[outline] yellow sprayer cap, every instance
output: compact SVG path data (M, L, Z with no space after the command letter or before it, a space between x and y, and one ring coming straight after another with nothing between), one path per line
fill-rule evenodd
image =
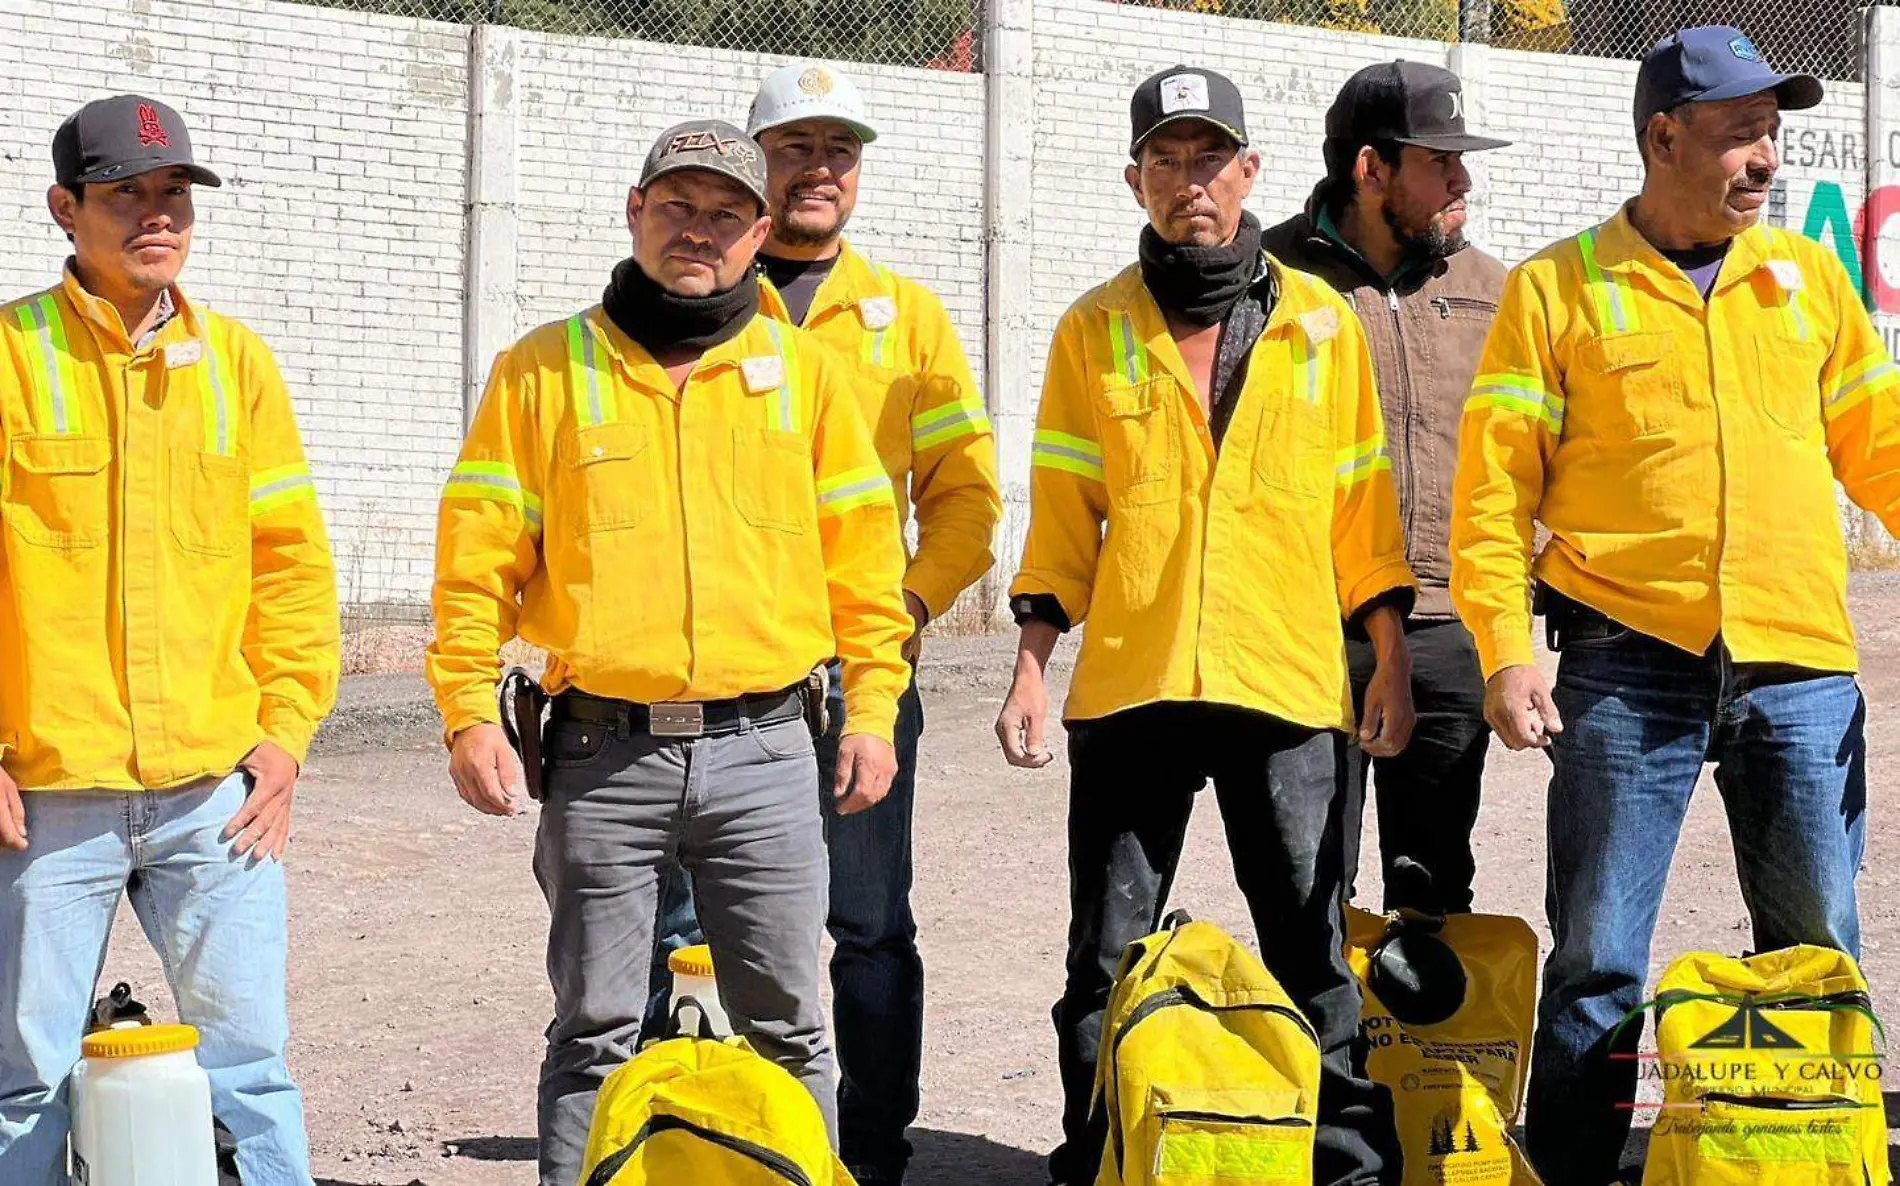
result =
M200 1043L197 1028L187 1025L167 1024L133 1026L96 1032L85 1037L82 1043L82 1054L88 1058L111 1059L158 1055L192 1050Z
M673 952L668 956L668 968L673 974L712 978L715 974L709 946L701 945L679 949Z

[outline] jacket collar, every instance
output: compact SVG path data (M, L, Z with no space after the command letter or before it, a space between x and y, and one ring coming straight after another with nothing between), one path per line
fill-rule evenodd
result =
M77 276L75 261L69 258L63 270L59 291L105 349L111 352L130 355L138 352L116 308L108 302L85 289ZM169 299L174 312L149 343L153 347L205 335L202 312L186 299L180 287L174 283L160 299Z
M1698 289L1683 271L1635 229L1629 215L1633 199L1597 231L1596 261L1604 271L1644 277L1659 294L1699 309L1704 303ZM1711 298L1744 281L1767 264L1774 251L1771 232L1759 223L1733 238Z
M666 374L665 369L645 348L622 332L598 303L581 314L597 333L597 339L629 382L675 400L681 395ZM764 323L767 315L762 291L760 309L735 336L705 351L694 365L692 375L704 377L728 368L738 368L747 358L778 353L772 335Z
M1185 391L1196 389L1190 373L1167 325L1166 318L1143 281L1139 263L1130 265L1104 286L1095 304L1107 316L1129 316L1136 339ZM1301 332L1311 339L1324 340L1337 332L1337 309L1322 302L1312 282L1263 251L1262 266L1270 274L1278 294L1261 335L1261 341L1278 333Z
M842 240L837 261L814 295L803 324L810 327L836 311L860 305L865 301L892 297L875 267L846 240ZM789 312L782 296L765 276L760 277L762 313L781 321L790 321Z

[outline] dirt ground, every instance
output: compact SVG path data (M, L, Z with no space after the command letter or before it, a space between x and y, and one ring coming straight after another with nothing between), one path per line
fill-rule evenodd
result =
M533 1083L551 1000L541 964L546 912L529 870L533 816L504 821L475 816L452 792L421 683L414 675L354 677L303 781L291 859L293 1067L305 1089L318 1181L336 1186L472 1186L533 1182ZM919 1186L1042 1186L1041 1157L1057 1138L1059 1096L1047 1010L1059 987L1066 918L1065 765L1030 774L1006 767L990 731L1010 670L1010 638L932 639L923 673L928 726L920 759L916 904L929 976L928 1053L913 1180ZM1900 1018L1900 829L1888 797L1900 729L1900 580L1866 576L1854 588L1868 694L1872 807L1861 893L1867 970L1883 1015ZM1478 833L1479 909L1522 915L1542 929L1544 757L1494 751ZM1656 947L1656 968L1686 948L1739 951L1749 940L1724 821L1711 787L1694 806L1675 863ZM1251 938L1210 797L1196 818L1174 901ZM128 914L117 928L104 982L127 978L160 1013L170 1013L157 967ZM1376 875L1362 882L1362 898L1377 901Z

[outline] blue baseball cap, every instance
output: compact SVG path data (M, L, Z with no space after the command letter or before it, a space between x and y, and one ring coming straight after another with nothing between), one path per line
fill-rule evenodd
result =
M1658 42L1643 59L1636 80L1634 111L1636 131L1640 137L1652 116L1688 103L1724 101L1775 90L1782 110L1811 109L1823 100L1823 85L1816 77L1803 74L1781 74L1768 67L1754 42L1738 28L1727 26L1705 26L1683 29Z

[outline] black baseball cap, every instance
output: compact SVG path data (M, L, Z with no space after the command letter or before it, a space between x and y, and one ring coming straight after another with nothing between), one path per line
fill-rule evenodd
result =
M1819 105L1825 92L1819 78L1804 74L1781 74L1769 68L1753 41L1739 29L1731 26L1705 26L1682 29L1658 42L1643 59L1637 77L1634 106L1635 126L1640 137L1653 116L1688 103L1725 101L1774 90L1782 110L1803 110Z
M1212 125L1244 148L1248 143L1242 96L1233 82L1219 73L1181 65L1152 75L1137 87L1131 100L1132 137L1129 156L1138 158L1141 146L1155 131L1169 124L1190 119Z
M212 187L222 186L219 176L194 161L189 134L181 117L173 108L159 101L135 95L121 95L88 103L62 123L53 137L52 152L57 183L67 187L116 181L169 167L184 167L195 183Z
M661 133L648 154L639 182L642 189L658 178L680 170L697 169L717 173L737 181L759 200L761 207L767 206L767 175L763 152L755 140L738 127L721 120L701 119L680 123Z
M1510 141L1472 134L1466 129L1464 92L1461 80L1452 71L1424 63L1400 60L1363 67L1346 81L1326 115L1325 138L1360 145L1389 140L1438 152L1477 152L1507 147Z

